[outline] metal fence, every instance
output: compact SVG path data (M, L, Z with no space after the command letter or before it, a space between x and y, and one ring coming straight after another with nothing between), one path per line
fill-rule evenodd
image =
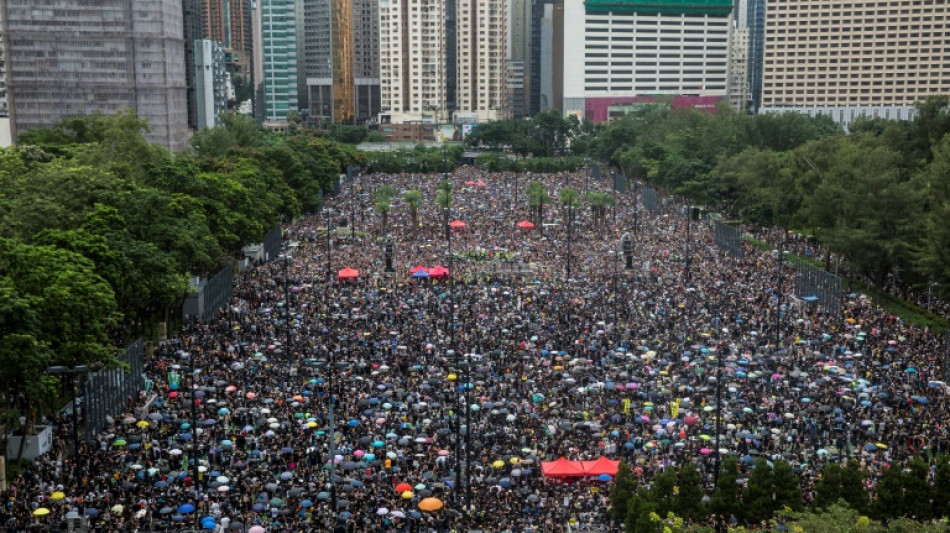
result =
M625 193L627 189L627 177L621 172L615 172L613 178L613 186L615 191L621 193Z
M192 292L185 298L182 309L182 320L187 321L195 318L205 321L209 320L217 310L226 305L232 296L233 288L234 269L233 264L229 263L213 277L207 280L199 279L192 288Z
M108 417L114 417L122 412L145 386L144 369L145 353L143 340L139 339L127 347L118 359L128 367L100 371L86 375L83 390L83 409L85 440L92 441L106 426Z
M658 198L657 191L650 187L643 187L642 192L642 201L645 208L654 211L658 209Z
M590 177L595 180L599 180L601 177L601 167L598 163L590 166Z
M268 262L277 258L280 252L282 237L282 233L280 225L276 224L263 238L264 259Z
M797 297L821 307L830 312L837 313L841 312L842 298L842 285L841 278L796 257L794 263L796 270L795 276L794 291Z
M716 219L715 223L715 245L733 257L740 258L744 258L744 253L741 230L740 230Z

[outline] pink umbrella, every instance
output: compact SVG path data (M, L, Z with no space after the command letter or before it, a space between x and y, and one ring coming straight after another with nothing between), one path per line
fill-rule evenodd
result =
M237 387L233 385L228 385L225 390L228 392L233 392L237 390Z
M357 450L353 452L353 455L357 457L361 457L365 455L365 452L362 450Z
M256 394L253 392L249 392L245 395L247 399L252 399L256 398Z
M642 422L647 423L651 422L650 421L650 417L645 415L644 415L640 417Z
M697 416L693 415L689 415L685 417L684 421L687 425L691 426L696 424L699 422L699 418Z
M265 533L265 529L262 526L256 525L248 529L248 533Z
M704 455L709 455L711 452L712 451L708 448L701 448L699 452Z
M438 451L438 455L441 456L447 456L451 453L447 450L443 449Z

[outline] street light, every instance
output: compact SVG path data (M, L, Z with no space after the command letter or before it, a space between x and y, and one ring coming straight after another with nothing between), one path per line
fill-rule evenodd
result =
M789 252L786 250L777 249L772 252L776 260L775 301L776 299L775 324L775 352L779 349L781 337L780 327L781 303L782 275L782 265L784 258Z
M326 221L326 243L327 249L326 266L327 284L331 283L333 278L331 268L331 262L332 244L331 240L332 220L333 210L328 208L324 209Z
M197 506L198 500L199 484L198 479L199 469L198 446L197 437L198 433L196 407L196 396L195 394L197 387L196 379L201 370L194 367L194 361L190 358L190 354L183 352L180 357L181 357L183 364L179 365L173 365L173 369L187 370L191 377L191 383L189 396L191 416L191 428L192 434L190 455L193 485L195 493L195 503ZM195 522L198 523L200 514L195 512Z
M325 360L316 361L312 366L318 368L327 370L328 380L328 414L329 436L329 446L331 497L331 506L334 518L336 520L338 509L336 484L335 435L335 427L334 408L335 404L334 393L334 389L335 377L337 370L345 369L349 367L349 363L341 361L335 361L335 352L329 350L329 362Z
M47 373L53 375L70 375L71 392L73 393L72 406L74 457L74 461L78 461L79 451L79 445L78 428L79 424L78 397L79 394L77 385L81 376L89 372L89 367L86 365L79 365L74 367L58 366L52 366L47 368Z
M290 357L291 343L291 324L292 316L290 302L290 278L289 261L291 257L291 252L298 244L288 242L282 255L284 276L284 289L285 327L285 332L286 338L285 345L286 354L288 358Z
M684 284L688 284L690 281L690 247L691 241L690 230L692 214L692 207L687 199L685 202L686 226L686 234L685 257Z

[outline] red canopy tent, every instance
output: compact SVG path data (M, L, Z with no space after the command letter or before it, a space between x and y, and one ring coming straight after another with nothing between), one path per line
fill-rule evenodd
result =
M581 466L583 469L586 476L598 476L604 474L612 476L616 476L619 466L619 460L610 460L604 457L601 457L594 461L581 461Z
M563 457L555 461L541 461L542 471L544 477L553 477L557 478L570 477L583 477L585 473L579 462L570 461Z
M486 182L480 179L475 182L475 185L480 187L486 185Z
M522 229L531 229L535 227L535 225L529 221L525 220L523 220L517 224L518 227Z
M457 219L449 223L449 225L452 228L457 229L465 227L467 225L462 221Z
M477 182L472 180L469 180L464 182L464 185L469 186L473 186L477 185Z
M429 277L436 278L449 277L449 270L441 265L433 266L429 271Z
M351 279L355 279L359 277L359 271L349 267L345 267L338 272L339 279L344 280Z
M410 274L414 274L420 271L423 271L428 273L428 269L421 265L416 266L410 270Z

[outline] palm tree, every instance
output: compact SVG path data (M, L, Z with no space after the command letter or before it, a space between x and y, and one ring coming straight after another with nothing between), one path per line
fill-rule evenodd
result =
M375 206L377 211L381 214L381 230L383 234L387 234L388 214L392 206L392 198L395 196L396 192L394 187L390 185L383 185L377 189L374 195Z
M418 190L409 190L404 194L403 199L409 209L413 231L414 231L417 226L417 221L418 209L422 200L422 193Z
M590 205L594 221L599 222L603 222L603 215L607 200L608 194L597 191L591 191L586 194L587 203Z
M551 199L544 187L539 181L532 181L529 185L526 192L529 200L529 204L534 212L536 225L543 236L543 214L544 206L549 203Z
M449 220L449 211L453 203L452 188L453 188L452 183L448 180L442 180L438 187L438 192L435 199L436 205L443 209L444 221L444 226L446 233L446 238L450 243Z
M571 272L571 256L573 237L573 223L575 210L580 204L580 194L575 190L571 188L562 188L559 192L559 199L562 206L562 210L566 212L566 216L568 227L567 241L568 251L566 266L566 277L570 280Z

